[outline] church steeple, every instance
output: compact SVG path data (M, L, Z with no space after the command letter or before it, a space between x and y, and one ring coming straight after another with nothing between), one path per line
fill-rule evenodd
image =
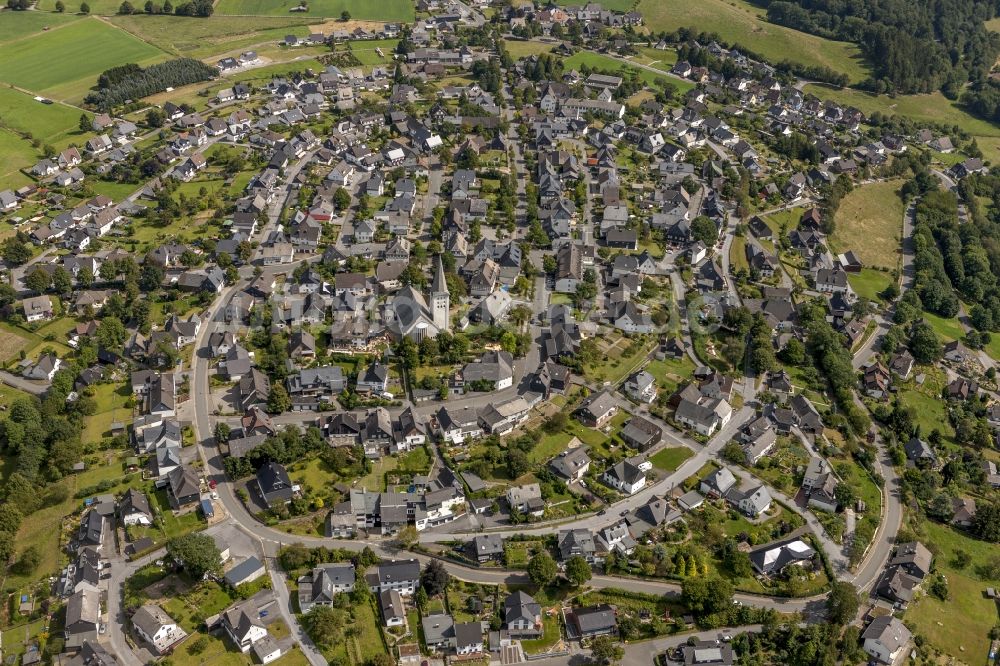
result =
M431 295L431 305L434 325L441 331L445 331L450 330L450 294L445 276L442 258L439 254L435 275L432 282Z

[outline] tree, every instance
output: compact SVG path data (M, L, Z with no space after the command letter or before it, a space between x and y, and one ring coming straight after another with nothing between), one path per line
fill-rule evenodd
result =
M350 206L351 197L348 191L344 187L339 187L335 192L333 196L333 203L337 209L337 210L342 211L346 209Z
M195 579L200 579L209 573L219 573L221 569L220 559L221 555L219 549L211 537L202 533L194 533L174 538L167 542L167 552L176 563L181 566Z
M46 271L40 267L34 269L25 279L25 284L30 290L41 293L46 291L51 285L51 275Z
M55 4L55 8L56 12L60 13L64 13L65 11L65 5L63 1L64 0L58 0Z
M731 604L733 589L729 582L719 577L708 578L704 577L687 577L682 584L682 600L690 611L696 614L707 615L724 610Z
M119 7L118 13L124 15L130 15L135 13L135 7L127 0L125 0Z
M86 113L81 113L80 117L78 121L78 127L81 132L87 132L91 131L92 127L91 121Z
M312 640L320 646L329 647L336 645L343 639L345 627L349 624L350 616L348 610L322 605L314 605L303 617L304 629Z
M853 487L843 481L837 484L834 490L834 495L838 503L842 507L850 507L857 501L857 494Z
M29 575L34 572L41 560L41 552L37 545L33 545L24 550L14 564L12 568L14 572L23 575Z
M854 620L860 606L860 602L857 590L852 584L844 581L835 581L832 585L826 601L827 618L832 623L839 625L848 624Z
M591 660L593 664L606 665L618 663L624 657L624 650L620 643L616 641L609 636L598 636L591 641Z
M52 286L55 293L62 295L68 295L72 290L72 277L68 270L61 265L57 265L53 271L52 276Z
M231 428L226 422L221 421L216 424L214 431L214 436L217 443L221 443L228 442L231 432Z
M697 216L691 223L690 232L693 240L699 240L709 247L713 246L718 239L719 235L716 223L710 218L706 216Z
M148 110L145 116L145 122L148 127L153 128L158 128L163 126L166 120L166 116L163 110L154 107Z
M582 585L591 579L592 573L590 565L584 557L578 555L570 557L566 562L565 567L565 574L568 580L576 586Z
M23 264L32 258L32 250L20 239L16 236L8 238L3 244L2 249L3 259L8 263L16 266Z
M942 352L941 347L936 335L931 327L925 321L921 320L912 325L910 332L910 350L916 361L923 364L931 363L939 358Z
M988 503L984 502L977 505L977 509L973 519L971 528L973 533L983 540L995 543L1000 542L1000 503Z
M406 549L410 548L417 543L418 539L417 529L412 525L408 525L404 527L397 533L396 540L400 547Z
M530 579L537 587L544 587L553 581L558 573L558 567L554 559L548 553L543 551L537 554L530 559L527 566L527 572Z
M271 387L267 402L267 412L274 414L279 414L289 410L292 405L291 400L283 384L279 382L275 382Z
M420 579L422 588L425 589L429 596L436 596L443 593L450 583L450 575L444 567L441 561L435 559L430 561L421 573Z
M80 4L80 13L86 15L90 13L90 7L88 3L84 2Z
M352 16L350 12L346 10L343 10L340 16L341 20L341 21L346 22L350 21Z
M115 316L106 316L99 325L95 336L97 341L101 348L108 350L119 350L123 345L128 335L127 331L119 318Z

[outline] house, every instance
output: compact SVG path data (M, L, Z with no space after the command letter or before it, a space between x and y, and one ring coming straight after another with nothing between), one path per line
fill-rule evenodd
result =
M167 475L168 483L168 498L171 505L175 510L197 503L200 498L200 480L196 472L190 467L185 464L174 469Z
M943 355L944 359L958 364L963 363L968 359L972 357L971 353L965 345L958 340L945 344L943 350Z
M632 495L645 487L646 481L645 473L637 466L628 460L624 460L607 469L602 475L601 480L606 484L627 495Z
M725 497L728 492L735 487L736 483L735 475L726 467L722 467L711 474L701 481L700 486L700 492L714 498L720 498Z
M53 305L51 299L48 295L41 295L22 300L22 310L27 322L32 322L51 319L54 315Z
M166 613L159 606L152 604L146 604L138 609L132 616L132 626L141 637L152 646L157 654L165 654L175 645L187 637L187 633Z
M888 566L898 566L911 575L922 580L930 573L933 555L922 543L916 541L899 544L893 556L888 562Z
M583 639L606 635L613 635L617 633L617 622L615 609L607 604L589 607L575 608L567 614L568 624L568 631L574 637Z
M78 644L84 639L89 638L96 639L96 634L100 621L100 592L95 589L83 588L70 596L65 605L65 615L64 634L67 640L67 644Z
M424 643L429 651L449 651L455 648L456 644L455 635L455 624L453 618L446 614L435 614L422 617L421 622L423 631Z
M952 501L953 511L952 524L962 527L970 527L976 512L976 501L970 498L954 498Z
M759 575L774 576L780 574L789 566L802 566L812 562L816 553L814 549L800 539L794 538L782 541L765 544L752 549L748 554L753 568Z
M929 443L917 437L913 437L903 446L907 460L915 466L923 468L932 468L937 467L938 463L937 457Z
M266 574L266 568L261 560L256 556L252 556L245 559L225 572L224 579L229 586L234 589L258 579Z
M765 486L760 485L745 491L730 491L726 498L728 502L734 505L742 512L749 517L754 518L766 512L770 507L772 500L769 492Z
M702 395L696 390L689 393L685 389L675 411L675 419L680 423L693 429L700 434L707 437L712 435L716 430L725 426L730 421L732 414L732 408L726 400L719 398L710 398Z
M919 587L922 581L918 578L912 576L900 567L894 566L887 568L878 582L875 589L877 596L904 607L912 600L915 592Z
M396 589L382 591L379 595L379 603L384 625L387 627L400 627L405 625L406 621L406 614L402 598Z
M570 444L571 448L559 454L549 462L549 467L557 474L571 483L578 481L584 477L590 467L591 461L585 448L577 441L578 445L574 448L572 440Z
M466 546L466 551L470 558L472 558L481 563L492 561L499 561L503 558L504 552L504 544L501 536L494 534L483 534L475 536Z
M650 421L640 416L634 416L627 421L619 434L623 441L630 446L640 451L645 451L659 442L662 437L662 429L658 426Z
M279 643L267 633L264 636L252 644L251 649L257 661L264 665L271 663L281 657L283 653Z
M613 395L607 390L602 390L587 397L576 412L578 417L584 425L594 428L602 427L617 414L619 408Z
M732 644L728 642L721 642L717 640L694 640L683 644L680 648L685 666L731 666L735 663Z
M225 632L241 652L248 653L256 642L267 636L267 630L260 621L260 614L256 602L251 598L237 603L225 610L221 614L222 625Z
M381 363L375 362L365 368L363 372L359 374L356 387L359 393L369 393L380 394L385 392L387 387L389 374L388 367Z
M915 360L908 350L902 350L894 355L890 360L889 365L889 369L902 380L908 380L914 366Z
M480 387L488 386L490 390L502 390L513 386L514 362L512 354L506 351L487 351L477 361L465 365L460 376L464 383L476 390Z
M366 574L366 582L373 593L379 593L390 590L396 590L401 596L409 596L414 593L419 582L420 574L420 563L414 559L408 560L400 560L384 561L377 566L376 571Z
M647 404L651 403L655 400L657 391L655 379L649 372L644 370L633 374L626 379L623 386L624 392L630 397L638 402Z
M257 486L261 497L268 507L277 504L286 504L291 501L295 491L286 469L281 464L271 461L260 467L256 474Z
M597 549L593 535L588 529L570 529L559 531L557 539L557 544L560 555L560 560L564 562L570 558L576 556L582 557L593 564L597 557Z
M313 606L320 605L331 606L337 594L353 592L355 586L356 572L354 565L350 563L322 564L298 579L298 597L300 610L304 613L308 612Z
M863 650L880 663L891 665L902 663L907 648L912 638L911 633L899 619L890 615L875 617L861 635Z
M148 526L152 524L153 515L146 496L143 492L131 487L121 499L118 505L118 516L124 526L138 525Z
M540 637L543 632L543 625L541 607L531 596L521 591L510 593L504 600L504 621L508 634L512 638L523 638L528 639Z
M536 483L509 487L506 494L507 502L511 510L540 517L544 511L545 504L542 498L540 486Z

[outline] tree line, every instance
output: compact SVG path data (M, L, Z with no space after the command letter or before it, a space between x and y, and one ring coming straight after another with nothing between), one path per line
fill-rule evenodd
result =
M210 80L218 74L216 69L197 60L189 58L180 58L142 68L137 65L123 65L105 71L98 79L99 89L86 95L85 103L102 111L108 111L131 100L135 100L161 92L171 87L177 87Z

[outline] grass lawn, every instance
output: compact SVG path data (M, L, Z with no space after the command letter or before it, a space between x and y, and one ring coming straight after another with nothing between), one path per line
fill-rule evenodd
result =
M370 603L351 607L353 632L348 630L346 639L333 650L327 650L324 654L331 663L338 663L363 664L377 655L386 653L377 622L376 615Z
M112 17L110 21L124 30L170 53L182 54L192 57L206 57L261 44L276 43L288 34L307 36L311 19L291 16L267 17L214 16L192 21L185 21L183 30L177 30L178 17L138 15Z
M170 507L168 498L165 490L159 490L154 492L147 492L152 508L159 511L162 521L162 526L155 525L148 527L136 527L132 531L136 538L148 536L158 545L165 543L169 539L187 534L204 526L202 519L197 511L192 511L178 516L174 515Z
M946 319L927 312L923 312L922 317L931 327L943 342L948 342L960 339L964 336L964 331L957 317Z
M604 356L603 360L599 365L587 367L587 377L596 381L609 381L613 384L618 383L634 370L646 356L655 342L651 341L644 344L636 344L632 354L625 354L634 341L619 335L612 335L599 341Z
M877 301L881 300L879 294L887 288L892 282L892 277L890 273L869 268L863 268L860 273L848 273L848 281L851 287L858 296L866 298L872 301Z
M742 236L735 236L734 241L730 247L730 261L732 269L735 271L742 269L749 271L749 265L746 254L746 239Z
M528 459L531 464L536 465L543 464L564 450L572 437L570 433L563 431L552 434L545 434L538 443L528 454Z
M5 188L20 187L32 182L30 178L22 173L20 169L29 168L42 157L29 142L10 130L0 128L0 154L3 158L0 168L0 180Z
M166 594L164 599L160 601L164 609L185 631L192 632L202 623L205 618L221 611L231 604L233 600L228 593L220 584L213 581L203 581L179 595L172 593Z
M783 226L789 232L797 228L799 221L806 209L804 208L792 208L772 213L762 217L766 224L770 227L775 238L780 234Z
M558 615L549 616L543 614L543 634L539 639L521 640L522 648L526 654L534 654L546 652L553 646L561 640L561 622Z
M145 64L164 59L165 54L160 50L125 32L95 18L88 18L68 23L32 38L0 46L0 81L8 82L36 92L46 92L62 98L69 97L82 98L88 88L95 84L97 75L107 68L129 62Z
M392 56L398 44L399 40L392 39L388 40L354 41L347 43L352 54L360 61L362 65L380 65L392 62ZM381 57L375 49L381 49L383 54Z
M943 602L929 595L924 595L905 612L904 621L914 624L915 634L922 635L930 645L950 656L960 656L965 663L977 663L985 658L990 644L988 633L998 621L997 608L994 601L985 598L984 591L987 586L996 587L999 580L980 580L975 568L996 556L996 546L972 538L958 530L928 521L920 523L920 539L935 552L935 567L948 578L949 599ZM965 569L958 569L954 563L954 555L960 549L972 555L972 564Z
M0 330L0 362L5 364L9 361L18 357L19 352L27 347L29 343L28 335L20 330L13 327L2 327Z
M685 461L693 455L692 451L686 447L680 447L666 448L659 451L648 459L657 468L666 472L671 472L675 470Z
M385 474L398 468L399 460L394 457L384 457L372 463L372 471L358 481L358 486L365 488L371 491L376 491L381 492L385 490Z
M534 55L538 55L551 52L554 47L554 44L531 41L508 40L504 40L504 46L513 59L516 60Z
M78 19L76 14L59 14L36 11L23 12L19 11L14 12L9 11L0 14L0 44L18 40L38 34L44 31Z
M407 0L386 0L376 3L365 0L315 0L309 3L309 16L340 17L342 12L348 11L354 20L413 22L415 15L415 6ZM299 5L298 0L220 0L216 10L218 14L255 15L272 15L287 16L290 9Z
M126 402L130 394L128 387L118 384L100 384L95 387L95 394L94 398L97 404L97 412L93 415L86 418L86 425L81 436L81 441L85 444L92 442L98 442L105 436L110 436L111 424L116 421L124 423L129 423L132 413L130 409L126 407Z
M869 184L855 189L844 198L836 213L834 234L829 238L830 249L838 254L852 249L866 266L893 268L898 264L904 206L897 193L901 180Z
M36 101L31 96L14 89L3 87L0 91L0 116L4 125L21 132L26 132L46 143L62 146L74 141L82 143L85 138L78 128L81 110L60 104L46 105Z
M948 419L946 406L941 397L941 391L947 380L942 370L931 366L920 366L914 369L914 376L922 373L926 375L924 383L918 386L912 378L903 383L898 394L900 400L905 406L913 408L915 421L919 425L924 436L929 435L933 429L937 429L946 437L950 438L954 436L954 431Z
M746 47L775 63L786 60L812 65L824 66L848 75L852 82L858 82L870 76L859 47L853 44L825 39L767 22L765 10L742 0L709 0L693 3L682 0L640 0L637 10L643 15L645 24L651 31L673 31L679 28L692 27L699 31L716 32L723 40Z
M676 87L679 93L683 93L693 88L695 84L668 76L665 69L663 75L655 72L629 64L615 58L589 51L580 51L563 61L566 69L578 69L583 65L596 69L613 72L617 72L633 67L639 74L640 79L651 86L655 86L657 79L664 79Z

